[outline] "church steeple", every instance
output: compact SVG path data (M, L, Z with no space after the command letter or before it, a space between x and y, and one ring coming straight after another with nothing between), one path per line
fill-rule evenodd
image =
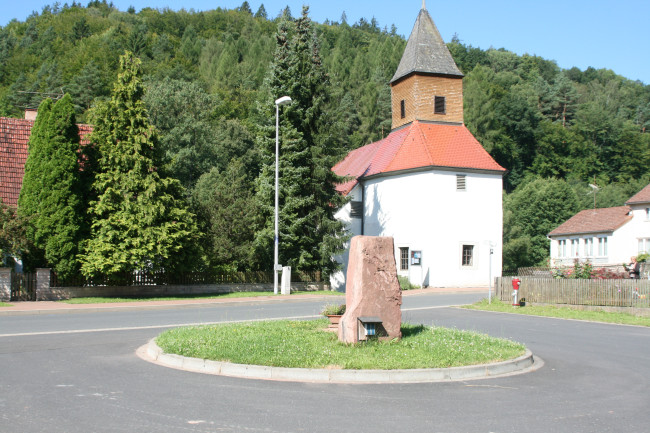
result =
M418 120L424 120L457 123L463 123L462 102L462 73L458 68L433 21L426 9L425 0L413 28L397 70L390 83L392 91L393 128Z

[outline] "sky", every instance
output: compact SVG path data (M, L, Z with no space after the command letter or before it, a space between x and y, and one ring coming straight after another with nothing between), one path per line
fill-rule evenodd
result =
M650 0L490 0L426 0L426 7L445 41L449 42L455 33L464 44L484 49L503 48L521 55L527 53L555 61L562 68L578 67L583 70L590 66L597 69L607 68L624 77L650 84ZM263 3L269 17L276 17L288 4L294 17L300 15L303 3L309 5L311 19L321 23L327 20L339 22L344 11L349 25L363 18L370 20L374 17L381 28L396 25L398 34L408 38L422 4L421 0L248 0L253 12ZM111 0L119 10L126 11L130 5L138 11L145 7L179 9L200 11L221 8L230 9L240 6L244 0L185 0L181 2L166 0ZM42 0L23 0L19 1L5 1L0 11L0 26L4 26L13 19L23 21L34 11L41 13L42 7L55 2ZM83 5L89 0L80 0Z

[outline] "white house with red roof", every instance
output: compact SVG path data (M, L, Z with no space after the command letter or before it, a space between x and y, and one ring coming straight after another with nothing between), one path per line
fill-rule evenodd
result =
M629 263L631 256L650 252L650 185L648 185L628 200L625 206L584 210L578 213L549 233L551 262L555 265L570 265L577 259L581 261L588 261L596 265L617 265Z
M395 243L395 258L399 274L408 278L415 285L437 287L475 287L488 286L491 277L501 276L502 232L502 179L506 170L495 162L466 127L463 119L462 74L458 69L424 5L416 21L397 71L391 81L393 129L386 138L354 150L333 168L334 172L349 179L338 186L338 190L352 199L336 217L346 222L352 235L393 236ZM344 290L348 251L337 259L343 266L342 271L332 277L332 286L338 290Z

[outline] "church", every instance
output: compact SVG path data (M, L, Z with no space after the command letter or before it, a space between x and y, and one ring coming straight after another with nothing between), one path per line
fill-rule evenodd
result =
M399 65L390 83L392 102L392 129L387 137L352 151L331 170L349 180L337 186L338 191L351 199L335 216L345 223L351 235L390 236L394 238L394 251L398 275L408 278L413 285L424 287L488 287L491 278L501 275L502 257L502 186L505 170L489 155L464 124L463 109L463 78L423 2ZM332 288L344 292L349 249L336 259L342 266L342 270L331 277Z

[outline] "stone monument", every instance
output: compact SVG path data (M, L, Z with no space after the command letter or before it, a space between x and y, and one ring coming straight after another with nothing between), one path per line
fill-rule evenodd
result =
M393 237L356 236L351 239L349 259L346 282L346 313L342 316L339 326L339 340L346 343L354 343L366 339L366 335L383 339L401 338L401 310L402 296L398 280L394 252Z

